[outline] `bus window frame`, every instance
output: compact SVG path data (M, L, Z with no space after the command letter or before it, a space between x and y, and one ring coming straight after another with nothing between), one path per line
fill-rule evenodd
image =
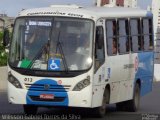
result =
M105 62L106 57L105 52L105 30L103 26L102 25L98 25L96 26L95 27L95 33L97 32L97 28L102 28L103 33L102 31L103 35L103 44L101 49L103 49L103 54L104 56L103 55L104 58L103 60L100 64L99 63L97 68L97 62L98 61L97 57L97 53L96 53L98 49L97 47L99 46L96 45L97 37L96 35L98 34L95 34L95 39L94 46L94 74L96 74L96 73L99 69Z
M117 42L118 46L116 47L118 47L118 51L119 55L129 54L131 49L130 42L131 38L130 40L130 33L129 22L129 18L118 18L117 21L117 27L118 25L117 30ZM120 54L119 47L120 49L119 42L119 38L121 37L123 37L121 38L126 37L128 41L128 46L129 44L128 48L129 46L129 51L128 51L121 53ZM119 20L124 20L125 22L125 28L126 26L126 20L128 25L127 24L128 29L127 27L128 31L128 35L127 33L127 29L126 32L126 36L123 36L119 35L118 28L119 28L118 23ZM126 44L126 48L127 50L127 46Z
M131 47L130 48L131 53L140 53L140 52L143 52L143 49L142 49L142 31L141 30L142 30L142 25L141 25L141 17L131 18L129 19L129 29L130 29L130 45ZM131 23L131 20L137 20L137 24L139 24L140 21L140 24L137 30L138 30L138 32L141 32L135 35L131 35L131 24L130 23ZM138 47L138 51L132 50L132 36L137 36L138 37L138 42L139 42L139 38L140 38L140 42L141 44L140 44L140 51ZM139 29L141 29L139 30ZM138 44L139 45L139 43Z
M106 49L107 53L106 51L107 56L115 56L119 55L118 50L118 46L117 33L117 18L113 19L115 18L110 18L112 19L105 19L105 28L106 32L105 30L106 40L106 45L107 43L106 48ZM108 43L108 38L111 39L115 38L116 40L116 46L117 44L116 49L117 49L115 54L111 53L113 54L109 54L108 51L108 47L109 43L108 45L109 41ZM111 21L110 22L116 21L115 22L116 27L115 25L116 29L115 27L116 32L115 30L115 35L111 36L108 36L107 33L107 24L106 26L107 21ZM112 41L113 41L113 40L112 39Z
M153 32L154 34L153 29L153 18L151 17L142 17L141 20L141 36L143 40L144 38L143 39L144 35L148 35L149 36L149 40L151 35L152 40L149 41L149 46L151 41L152 45L152 49L146 49L148 50L143 49L144 52L149 52L154 51L154 37ZM146 19L147 19L149 23L149 34L144 34L143 32L143 28L142 30L143 26L143 20ZM151 34L150 31L150 25L151 27ZM150 23L149 19L150 21L151 19L151 25Z

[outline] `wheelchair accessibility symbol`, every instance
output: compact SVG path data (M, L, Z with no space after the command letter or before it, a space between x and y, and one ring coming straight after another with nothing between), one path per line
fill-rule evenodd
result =
M48 65L48 70L60 70L60 59L51 59L47 62L49 62Z

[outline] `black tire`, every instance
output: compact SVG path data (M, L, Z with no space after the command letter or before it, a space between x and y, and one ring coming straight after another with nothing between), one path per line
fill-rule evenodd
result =
M140 87L138 83L137 82L134 90L134 92L133 99L128 101L121 102L116 104L116 107L118 111L122 111L135 112L139 109L140 99Z
M94 108L94 112L96 117L100 117L101 118L105 116L106 112L106 104L108 104L110 99L110 93L109 89L105 89L103 96L103 98L102 105L100 107Z
M127 101L127 105L126 103L128 110L128 111L132 112L136 112L139 108L140 102L140 85L137 83L136 83L134 91L133 99L129 101Z
M33 105L23 105L24 113L28 115L35 115L37 113L38 109L38 107Z

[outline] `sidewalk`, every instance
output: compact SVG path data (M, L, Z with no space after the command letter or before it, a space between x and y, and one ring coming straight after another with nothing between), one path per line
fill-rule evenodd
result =
M158 81L156 82L160 81L160 64L154 64L154 77L155 81Z
M6 90L7 86L7 67L5 65L4 67L0 67L0 91L2 91Z

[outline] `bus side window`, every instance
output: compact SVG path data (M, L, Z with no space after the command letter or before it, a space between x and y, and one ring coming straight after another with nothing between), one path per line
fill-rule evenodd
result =
M107 38L106 36L107 44L107 51L108 55L116 55L117 53L117 38L116 33L117 35L116 27L117 29L116 21L114 20L107 20L106 23L106 34Z
M142 37L144 41L144 50L147 51L153 49L153 44L152 39L153 41L152 34L152 20L150 19L145 18L143 19L142 20L142 28L143 26L142 33Z
M96 60L95 64L96 62L95 66L95 70L96 70L103 64L105 59L104 46L104 31L102 26L97 26L96 31L96 36L95 51L95 60Z
M124 54L128 52L129 52L129 39L128 35L129 37L128 26L128 20L124 19L120 19L122 20L118 20L118 37L119 51L120 54Z
M133 52L137 52L142 49L141 46L141 39L140 34L141 36L140 29L138 22L140 20L136 19L130 19L130 32L131 38L130 36L131 42L131 51Z
M150 38L149 47L150 50L153 50L154 47L153 46L154 42L153 44L153 25L152 21L153 23L152 19L149 19L149 34Z

